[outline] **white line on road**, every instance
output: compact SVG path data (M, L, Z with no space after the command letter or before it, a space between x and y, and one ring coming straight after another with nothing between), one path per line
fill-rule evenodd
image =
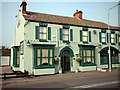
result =
M71 87L66 89L75 88L89 88L96 87L100 86L113 84L120 83L120 81L113 81L111 82L106 82L94 84L85 85L81 86Z

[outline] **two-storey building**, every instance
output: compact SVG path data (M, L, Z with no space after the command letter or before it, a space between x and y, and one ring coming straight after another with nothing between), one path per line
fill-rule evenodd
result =
M89 71L96 70L98 66L99 67L104 68L109 68L108 45L110 39L111 53L111 66L112 68L116 67L120 67L120 27L110 26L110 30L108 32L108 25L102 22L93 21L89 20L86 20L82 18L82 11L80 11L76 10L76 13L74 13L73 17L69 17L53 15L34 12L26 11L26 2L22 2L21 7L22 8L18 13L17 17L17 21L14 33L14 40L11 51L11 65L14 71L19 71L24 72L25 70L29 72L29 75L31 75L54 74L59 72L59 69L62 69L62 72L70 71L70 72L78 70L79 71ZM55 57L59 57L59 62L55 64ZM77 57L81 57L81 58L80 62L76 61ZM110 34L110 38L109 40L109 36Z

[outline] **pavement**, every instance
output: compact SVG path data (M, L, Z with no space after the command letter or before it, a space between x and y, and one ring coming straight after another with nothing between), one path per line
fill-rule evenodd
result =
M62 79L60 80L67 79L75 78L82 77L80 78L84 77L88 77L88 76L92 77L97 76L95 77L99 76L97 77L102 76L108 76L109 75L110 76L118 74L117 75L119 74L118 70L119 72L120 68L116 68L112 69L112 72L108 72L108 69L107 72L93 71L79 72L77 73L73 72L69 72L61 74L49 75L34 76L32 76L28 78L27 77L23 78L11 78L4 80L0 80L3 82L0 82L0 85L3 86L10 84L25 83L34 82L38 82L46 81L50 80L48 81L53 80L58 80Z

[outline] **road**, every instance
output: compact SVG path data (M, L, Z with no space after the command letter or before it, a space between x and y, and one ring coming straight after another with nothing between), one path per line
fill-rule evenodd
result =
M82 89L89 88L118 88L118 84L120 87L120 82L118 80L118 74L109 74L111 75L107 74L109 75L95 75L86 77L82 77L68 78L65 79L51 80L44 81L32 82L25 83L13 84L3 86L3 90L9 88L15 88L13 89L18 88L48 88L46 89L51 88L58 88L63 89L67 90L65 89L72 90L74 87L74 89L77 88L75 89L82 88Z

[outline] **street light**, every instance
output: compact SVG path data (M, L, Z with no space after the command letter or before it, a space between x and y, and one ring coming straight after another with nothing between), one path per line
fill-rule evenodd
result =
M109 36L109 51L108 49L109 57L109 72L111 72L111 57L110 44L110 33ZM108 31L110 31L109 20L109 16L110 10L119 5L120 5L120 1L118 4L112 7L108 10Z

